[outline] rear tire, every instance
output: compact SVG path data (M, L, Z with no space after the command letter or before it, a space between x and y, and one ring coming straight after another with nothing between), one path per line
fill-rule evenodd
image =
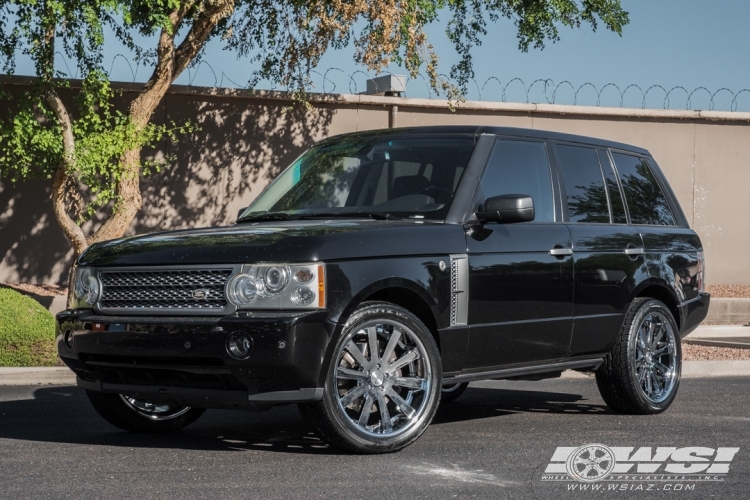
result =
M420 437L432 420L439 404L442 384L442 370L438 349L428 328L412 313L394 304L383 302L365 302L352 314L334 348L334 354L327 374L323 399L319 402L299 405L302 415L315 429L318 435L331 446L356 453L371 454L394 452L406 447Z
M453 401L460 397L465 391L470 383L456 383L458 384L443 385L441 393L441 402L444 403Z
M134 399L124 395L103 393L87 390L87 395L94 409L108 422L118 428L135 433L163 433L176 431L189 425L199 418L205 411L205 409L164 405L152 405Z
M678 328L670 310L660 301L648 298L636 298L628 310L623 325L612 350L596 373L597 385L604 401L615 412L627 414L655 414L663 412L670 406L676 395L681 377L681 346Z

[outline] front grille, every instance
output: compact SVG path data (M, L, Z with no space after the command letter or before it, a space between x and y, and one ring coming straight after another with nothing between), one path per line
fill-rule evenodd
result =
M232 269L153 271L101 271L100 276L102 292L98 307L102 309L116 309L120 310L137 309L150 311L159 310L221 310L226 309L225 286L232 273Z

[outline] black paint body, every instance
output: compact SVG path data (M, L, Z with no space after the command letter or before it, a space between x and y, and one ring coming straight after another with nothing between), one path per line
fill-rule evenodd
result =
M690 228L663 176L646 150L594 139L539 131L484 127L434 127L392 130L393 135L454 134L474 137L476 145L444 221L360 219L264 222L135 236L93 245L81 257L77 265L95 268L257 263L262 262L324 262L326 266L326 309L315 312L240 311L221 317L193 316L111 316L91 310L67 310L58 315L58 348L62 360L79 375L79 384L91 390L131 393L142 398L208 407L262 408L275 404L319 399L335 341L352 311L365 300L387 300L413 311L432 331L440 348L445 382L555 373L565 368L595 368L611 347L629 305L636 296L659 298L672 310L683 337L706 317L710 296L697 290L696 271L700 240ZM473 214L480 210L485 198L479 183L497 137L543 141L551 151L555 142L588 145L602 151L618 149L648 159L675 213L676 225L668 227L597 223L569 223L554 155L550 154L555 208L554 221L507 224L478 222ZM451 255L468 256L468 323L451 325ZM253 354L244 362L230 357L224 345L228 334L239 330L251 334ZM72 349L64 345L62 331L74 331L75 343ZM634 258L622 252L627 248L643 248L645 254ZM550 255L552 248L571 249L570 255Z

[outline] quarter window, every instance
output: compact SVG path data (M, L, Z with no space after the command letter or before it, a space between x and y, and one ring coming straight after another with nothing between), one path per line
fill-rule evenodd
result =
M535 221L548 222L554 221L552 186L548 158L545 144L540 142L509 140L500 140L496 141L481 184L483 192L486 198L506 194L520 194L533 197L535 211Z
M616 176L606 151L600 150L598 152L601 165L605 175L612 215L612 222L616 224L627 224L627 219L626 212L621 192L617 182Z
M645 159L631 155L619 153L612 153L618 171L630 214L631 223L649 225L675 225L675 220L666 198L649 167Z
M604 181L596 150L592 148L557 144L555 147L559 161L559 167L566 192L569 221L585 223L610 223L610 216L607 195L604 185Z

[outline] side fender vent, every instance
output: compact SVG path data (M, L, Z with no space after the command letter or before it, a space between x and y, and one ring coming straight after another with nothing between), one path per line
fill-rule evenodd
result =
M450 326L454 326L467 325L468 313L469 289L469 274L468 257L465 255L451 255L451 305Z

